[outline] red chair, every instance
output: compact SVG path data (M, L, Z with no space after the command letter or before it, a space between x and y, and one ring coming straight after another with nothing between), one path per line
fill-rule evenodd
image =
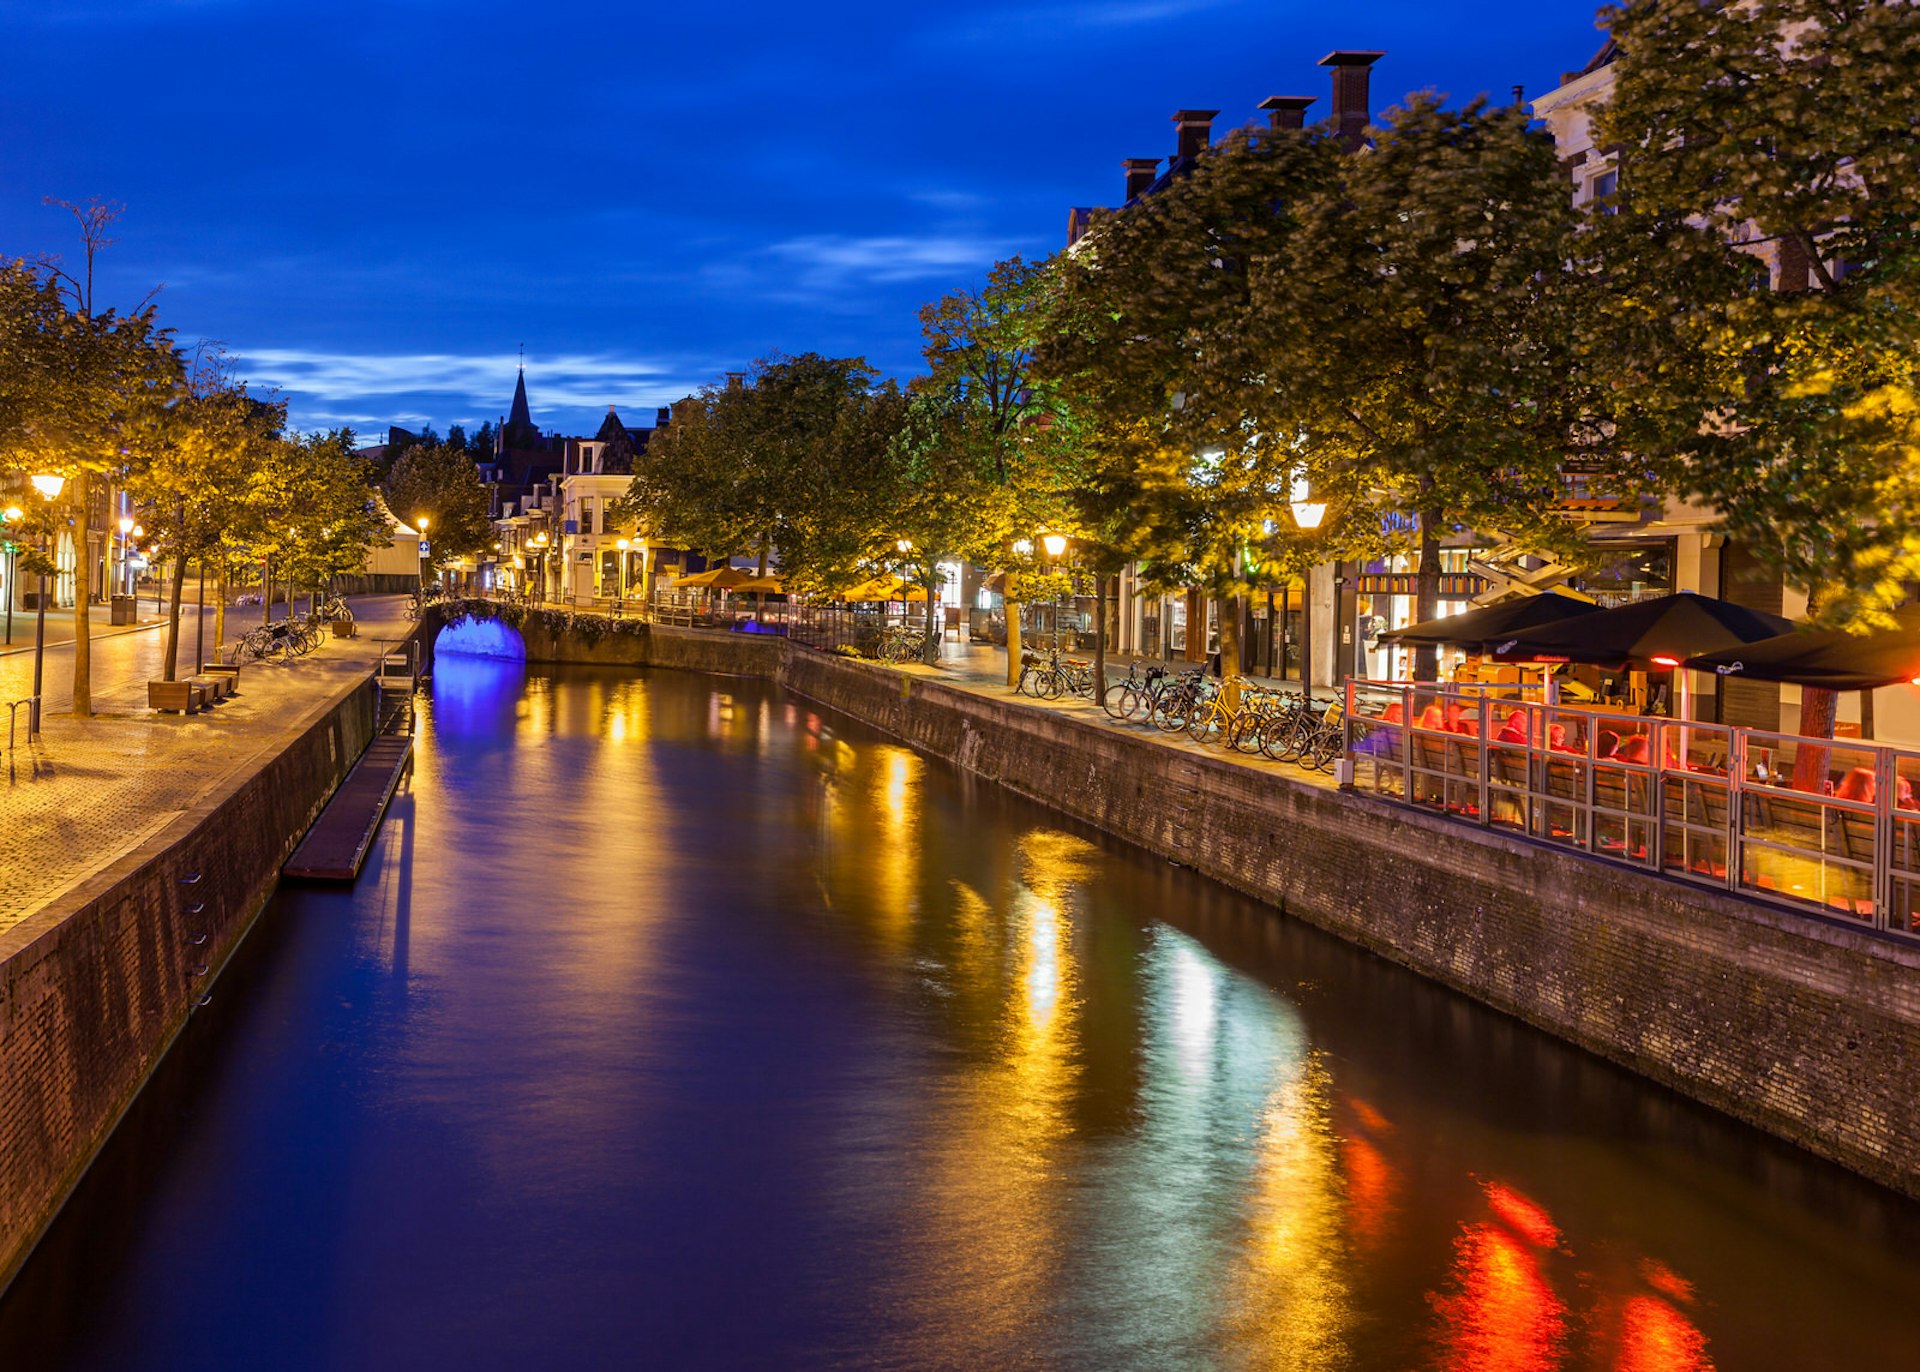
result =
M1857 767L1850 770L1842 779L1834 794L1836 799L1871 804L1875 802L1877 789L1874 774L1870 768Z

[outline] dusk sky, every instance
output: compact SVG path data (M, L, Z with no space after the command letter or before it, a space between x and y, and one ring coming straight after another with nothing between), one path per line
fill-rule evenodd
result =
M1332 48L1386 49L1373 77L1376 113L1415 88L1508 99L1516 83L1535 96L1589 59L1600 44L1591 0L1112 0L1108 3L879 3L662 5L571 0L0 0L0 255L74 254L73 221L42 198L118 200L127 206L101 272L101 301L126 307L161 283L160 316L183 339L223 342L256 390L280 389L302 429L346 423L374 442L388 423L474 426L505 413L522 343L536 421L566 432L592 431L610 403L630 419L773 352L860 355L903 377L918 367L918 304L978 281L995 259L1044 256L1062 245L1069 206L1115 203L1126 157L1170 154L1175 108L1220 108L1215 135L1255 119L1266 95L1316 95L1310 121L1328 115L1329 73L1315 65Z

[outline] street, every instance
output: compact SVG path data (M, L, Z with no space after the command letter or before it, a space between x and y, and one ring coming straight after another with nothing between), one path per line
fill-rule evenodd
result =
M92 678L95 709L122 710L144 706L144 682L161 675L168 632L162 624L133 631L97 629L92 644ZM34 617L16 614L13 650L0 657L0 704L23 699L32 694ZM71 703L73 643L51 641L44 650L43 715L70 709ZM186 606L181 619L180 675L188 675L196 665L193 661L194 607ZM228 612L229 635L258 621L259 607ZM213 610L208 608L205 621L205 646L210 655L213 645ZM70 623L70 612L49 615L49 629L56 618Z

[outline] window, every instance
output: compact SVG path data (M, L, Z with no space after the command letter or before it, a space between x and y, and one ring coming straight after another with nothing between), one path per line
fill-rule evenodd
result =
M1611 167L1589 179L1589 203L1597 207L1604 213L1615 213L1618 207L1604 201L1617 193L1618 179L1617 168Z

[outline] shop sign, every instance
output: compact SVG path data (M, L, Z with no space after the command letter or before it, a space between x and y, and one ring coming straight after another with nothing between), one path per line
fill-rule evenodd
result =
M1361 595L1400 595L1413 596L1418 594L1418 572L1398 573L1368 573L1357 576L1357 590ZM1471 599L1485 592L1487 584L1483 577L1469 573L1442 573L1439 579L1439 596L1443 599Z

